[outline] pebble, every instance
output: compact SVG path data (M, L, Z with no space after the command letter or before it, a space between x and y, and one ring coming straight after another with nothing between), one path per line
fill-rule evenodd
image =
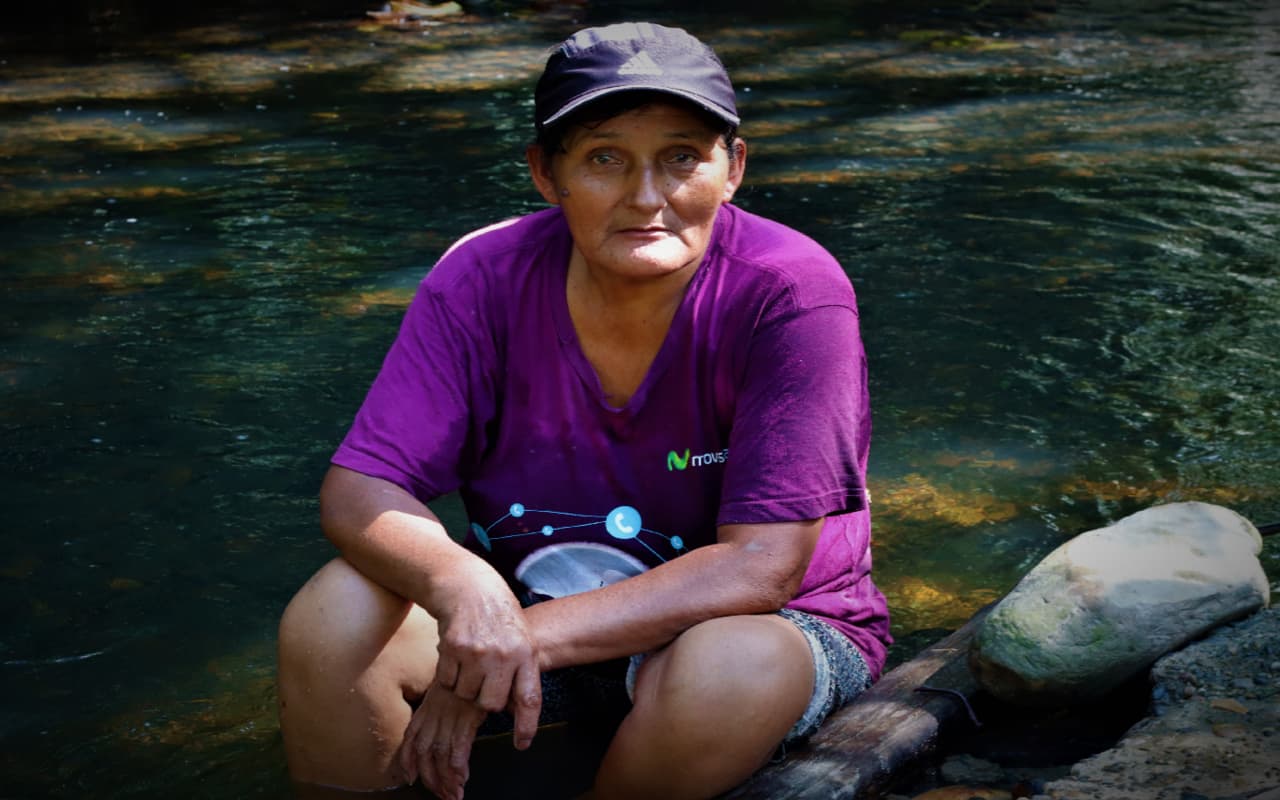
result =
M1246 707L1237 700L1230 698L1215 698L1209 703L1212 708L1228 711L1239 714L1244 714L1248 713Z

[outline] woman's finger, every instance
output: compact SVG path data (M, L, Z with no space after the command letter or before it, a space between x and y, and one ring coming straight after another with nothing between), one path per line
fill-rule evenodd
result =
M432 744L433 766L438 786L433 789L443 798L450 798L460 800L469 772L467 761L469 757L469 746L466 742L466 737L459 737L459 728L465 725L465 721L459 718L469 712L471 708L464 706L460 708L455 706L455 714L437 734L440 739ZM459 741L463 742L463 750L460 754L457 748Z
M516 673L510 695L514 724L513 736L515 748L523 750L529 747L536 733L542 704L541 685L541 674L536 665L531 661L522 665Z
M460 669L454 685L451 690L457 697L467 701L476 701L486 680L486 675L484 670L477 665L469 669Z
M457 773L452 767L451 758L451 750L448 741L441 741L433 744L433 766L438 784L437 792L443 798L456 798L461 796L462 783Z
M413 743L411 754L416 775L422 784L433 791L437 791L440 780L435 765L435 757L441 746L446 732L443 708L450 699L447 691L437 686L432 686L428 690L419 709L414 715L422 719L422 723Z
M441 749L446 746L443 742L420 739L415 751L419 778L423 786L434 793L443 797L448 796L444 789L439 771L437 767L437 760Z
M473 743L477 732L486 715L483 710L474 707L467 710L467 714L460 715L450 742L450 766L459 779L460 784L465 784L469 777L469 762Z
M486 711L495 712L505 709L511 696L513 679L517 673L517 666L504 663L487 673L474 699L475 703Z
M460 676L461 670L460 662L442 649L437 663L434 681L447 689L453 690Z
M416 743L422 727L424 715L415 711L410 720L396 757L406 783L410 785L418 778L415 757L415 751Z
M446 747L441 751L444 756L443 762L438 761L437 766L443 779L444 789L453 797L460 799L469 776L469 761L476 732L485 716L485 712L472 704L459 704L454 707L454 713Z

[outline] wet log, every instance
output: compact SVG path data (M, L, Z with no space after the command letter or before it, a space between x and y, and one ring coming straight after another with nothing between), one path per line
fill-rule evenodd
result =
M979 612L960 629L889 672L867 692L829 718L807 744L788 752L787 758L758 772L750 780L724 796L727 800L781 800L788 797L803 800L852 800L874 796L934 752L944 729L974 725L967 705L956 693L970 700L979 690L965 663L969 645L990 605Z

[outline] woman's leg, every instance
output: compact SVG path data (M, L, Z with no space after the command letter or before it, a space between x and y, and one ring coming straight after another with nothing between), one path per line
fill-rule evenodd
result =
M290 774L295 781L356 790L384 789L404 783L393 760L411 715L411 702L418 702L435 672L437 635L435 622L424 610L372 582L340 557L321 568L301 589L286 608L280 624L278 647L278 685L280 722Z
M794 624L775 614L719 618L697 625L645 661L637 676L634 707L617 731L599 771L591 797L607 800L630 798L708 798L741 783L767 761L807 707L813 690L814 665L807 640Z

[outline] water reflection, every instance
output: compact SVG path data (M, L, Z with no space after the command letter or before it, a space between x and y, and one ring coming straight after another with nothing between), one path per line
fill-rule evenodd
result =
M330 554L316 531L314 493L326 460L360 400L422 271L460 233L540 205L524 176L528 84L545 47L573 26L564 17L496 13L406 32L355 19L272 29L229 23L128 42L87 64L38 54L6 56L0 90L0 406L7 534L0 549L0 594L8 619L0 636L0 765L14 794L124 798L166 793L218 797L285 795L271 687L275 619L294 588ZM1276 10L1244 1L1115 9L1084 3L951 14L913 7L788 9L788 19L749 4L732 26L710 12L674 19L641 5L569 13L641 13L689 25L718 46L738 78L752 162L740 202L814 234L842 259L858 286L872 370L877 436L872 454L878 567L899 635L957 626L1067 536L1159 501L1198 498L1235 507L1258 522L1280 520L1279 304L1280 174ZM1280 550L1269 540L1264 565L1280 575Z

